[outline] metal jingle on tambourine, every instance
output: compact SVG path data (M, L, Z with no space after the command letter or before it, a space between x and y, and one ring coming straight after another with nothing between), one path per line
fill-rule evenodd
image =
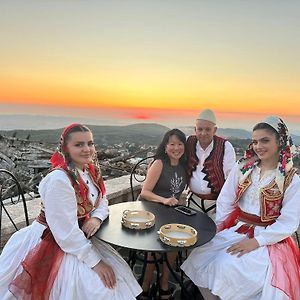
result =
M197 241L197 232L193 227L183 224L178 224L174 223L176 224L166 224L162 226L158 232L161 241L166 244L171 246L178 247L188 247L194 245Z
M152 227L155 223L155 218L154 214L148 211L140 210L125 210L122 217L121 224L125 227L129 228L130 229L147 229Z

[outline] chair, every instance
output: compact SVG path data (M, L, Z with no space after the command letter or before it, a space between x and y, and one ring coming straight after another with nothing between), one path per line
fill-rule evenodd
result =
M207 213L212 210L216 207L216 202L215 202L207 207L205 206L205 202L208 201L216 201L216 199L206 199L197 194L190 191L189 192L186 199L187 201L187 206L189 207L191 204L191 202L196 206L201 209L204 213ZM197 202L193 197L194 197L197 196L200 200L200 204L198 203Z
M1 240L3 232L2 227L3 215L7 217L17 232L22 226L24 222L22 224L18 222L18 224L13 220L12 212L9 208L13 205L22 202L25 221L25 225L28 226L29 224L29 220L27 207L23 190L19 182L13 173L5 169L0 169L0 246L1 244Z
M154 157L154 155L150 155L152 156L148 156L138 161L134 166L131 171L130 176L130 185L131 191L132 201L135 201L136 200L134 187L133 184L134 180L140 183L144 182L146 178L147 169L149 164L149 161L153 159ZM144 165L144 169L143 167Z

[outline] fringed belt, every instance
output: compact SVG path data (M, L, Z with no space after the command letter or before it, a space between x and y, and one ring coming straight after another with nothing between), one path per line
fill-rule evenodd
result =
M242 225L236 230L237 233L246 234L249 238L253 238L254 236L254 228L257 226L267 227L275 222L274 220L265 222L262 222L260 217L259 216L247 213L241 210L240 209L239 215L237 220L240 221L247 223Z

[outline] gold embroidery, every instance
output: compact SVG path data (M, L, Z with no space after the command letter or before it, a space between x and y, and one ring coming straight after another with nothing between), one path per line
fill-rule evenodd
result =
M262 222L265 222L276 219L280 214L280 210L282 205L283 195L280 191L274 179L271 183L264 188L261 189L260 198L261 202L261 218Z
M250 175L244 180L244 182L238 185L237 195L236 198L235 203L237 203L240 199L244 192L248 189L252 182Z
M77 215L80 216L84 216L85 212L85 210L81 205L77 205Z
M261 189L260 194L261 218L261 222L268 222L276 219L279 217L282 206L283 196L284 198L284 193L281 193L279 189L277 184L274 179L271 183L264 188ZM243 183L238 185L237 197L235 203L239 201L241 197L246 190L251 184L250 174ZM285 179L284 186L284 192L291 182L293 177L296 172L294 168L290 170Z
M91 175L91 177L93 181L99 192L99 194L95 204L95 207L92 204L90 199L87 196L87 201L84 201L84 199L81 195L80 193L79 186L75 184L74 185L74 181L70 175L67 171L61 168L57 168L55 169L59 169L65 172L69 178L75 191L76 200L77 202L77 217L80 218L84 217L93 211L94 209L98 205L99 205L100 198L101 196L100 189L97 184L96 185L93 179ZM88 186L83 181L84 185L84 189L88 190Z

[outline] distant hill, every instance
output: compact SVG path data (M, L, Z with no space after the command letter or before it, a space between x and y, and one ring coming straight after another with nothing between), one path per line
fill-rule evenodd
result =
M218 128L217 133L220 136L227 138L234 138L245 139L249 139L251 138L251 134L249 131L242 129L221 128ZM186 127L182 127L178 128L180 129L187 135L195 134L194 133L194 127L192 126L188 126Z
M146 144L155 145L160 143L165 132L169 130L169 128L165 126L156 124L136 124L124 126L96 126L90 125L89 128L93 131L95 142L101 144L113 144L121 142L127 142L139 144Z
M69 124L74 123L90 124L99 125L121 125L121 121L113 120L114 122L107 123L103 118L99 119L87 118L82 117L82 118L77 117L65 116L64 117L60 116L53 116L31 115L14 114L6 115L0 115L0 126L1 130L12 130L21 129L42 130L63 128Z
M94 134L95 143L100 145L103 144L109 145L126 142L135 143L139 145L146 144L155 145L159 144L165 132L169 130L169 128L163 125L147 123L140 124L136 124L124 126L109 126L87 125L90 127ZM62 128L57 129L53 129L31 130L27 129L21 130L22 129L4 131L3 129L0 133L11 136L14 135L19 138L25 139L29 137L30 140L52 143L57 143L61 132L62 132ZM240 129L218 128L217 134L230 140L230 141L245 140L242 144L248 144L251 137L251 132L246 130ZM186 135L190 135L194 133L194 127L190 126L179 127ZM296 145L300 145L300 136L292 135L293 140ZM239 141L237 144L241 144Z
M119 126L104 126L88 125L92 131L94 135L95 143L100 145L105 144L110 145L118 143L125 142L135 143L140 145L145 144L155 145L159 143L165 133L169 128L161 125L155 124L133 124L135 125ZM28 138L33 141L38 141L50 143L58 143L60 135L62 131L62 128L59 129L37 130L19 130L0 131L0 134L11 136L15 135L14 136L18 138L24 139Z
M238 129L222 128L218 128L218 135L228 138L248 139L251 139L252 134L250 133L252 132L242 129Z

